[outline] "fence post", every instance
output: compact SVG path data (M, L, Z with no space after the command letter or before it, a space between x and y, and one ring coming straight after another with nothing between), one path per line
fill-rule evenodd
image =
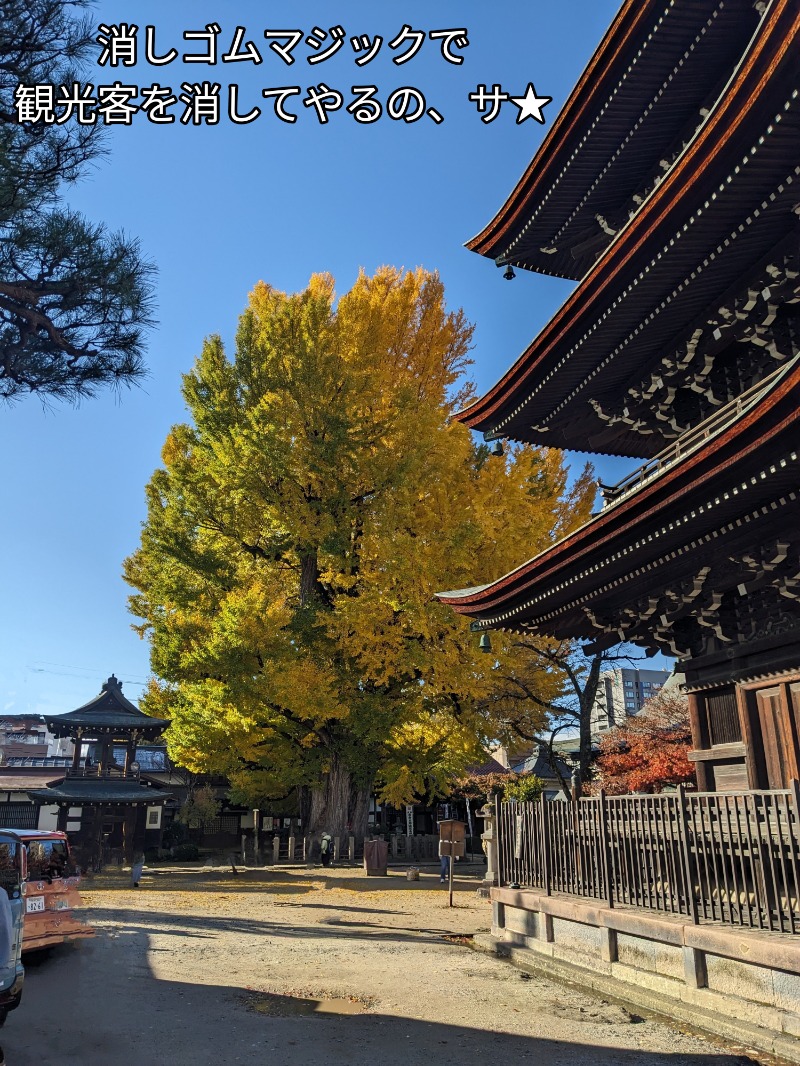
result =
M697 925L699 921L697 901L695 896L693 867L689 845L689 830L685 798L683 785L678 785L676 791L678 809L685 884L689 914L693 923Z
M800 836L800 782L796 779L792 779L789 785L794 807L795 821L795 834Z
M602 857L606 885L606 900L609 908L613 908L614 904L613 879L612 868L610 838L608 830L608 812L606 802L606 792L600 788L599 795L600 825Z
M273 839L273 864L278 865L280 861L280 837L276 834Z
M288 858L289 862L295 862L295 855L296 839L293 834L289 836L289 841Z
M551 895L551 883L549 841L547 830L548 826L548 802L543 794L540 799L542 851L543 885L546 895Z
M505 874L502 857L504 848L503 841L503 832L501 824L501 805L499 793L495 795L495 831L496 837L495 846L497 886L503 887Z

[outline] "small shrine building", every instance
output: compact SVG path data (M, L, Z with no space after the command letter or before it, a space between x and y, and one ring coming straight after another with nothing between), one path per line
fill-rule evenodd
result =
M56 737L67 737L74 742L73 762L64 779L40 790L29 790L28 795L37 804L58 806L58 829L66 831L82 864L88 866L115 853L130 863L136 853L160 845L163 805L171 794L153 787L143 779L135 757L137 745L152 742L161 736L170 722L146 715L123 695L121 682L113 675L102 686L100 694L78 709L61 715L45 716L46 727Z
M492 389L458 416L490 441L508 440L637 459L639 468L617 485L603 487L605 506L587 524L510 573L474 587L440 594L440 599L471 619L474 629L533 633L580 641L592 652L626 641L679 658L689 691L695 761L700 789L783 788L800 777L800 62L800 6L793 0L626 0L536 156L497 215L467 246L494 261L510 280L519 269L578 280L574 293Z

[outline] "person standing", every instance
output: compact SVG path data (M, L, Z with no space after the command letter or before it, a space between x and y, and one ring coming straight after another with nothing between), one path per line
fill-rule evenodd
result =
M330 866L332 858L333 844L332 839L329 833L323 832L321 840L321 860L324 867Z
M451 858L449 852L452 846L449 841L444 841L440 839L439 844L440 870L440 882L443 884L449 881Z

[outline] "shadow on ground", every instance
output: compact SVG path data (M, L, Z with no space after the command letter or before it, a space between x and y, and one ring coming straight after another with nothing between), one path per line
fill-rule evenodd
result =
M148 935L136 928L124 930L115 938L99 938L57 953L30 972L22 1006L10 1019L2 1037L7 1060L13 1066L207 1066L270 1062L270 1066L395 1066L471 1066L491 1062L530 1063L539 1066L738 1066L749 1061L726 1053L665 1054L600 1046L581 1039L581 1022L576 1018L570 1042L521 1036L503 1030L503 1006L498 1003L496 1032L475 1027L469 1024L469 1004L465 1004L464 1025L440 1024L393 1016L371 1008L368 1000L336 1004L336 998L301 989L292 995L279 995L262 988L230 987L223 982L200 985L156 978L148 965ZM378 1002L385 990L378 985L374 994Z
M162 892L180 891L215 892L235 890L239 892L269 892L273 894L299 895L312 891L344 891L358 893L409 891L444 891L439 884L438 869L421 869L420 881L407 881L404 870L392 870L388 876L368 877L358 869L334 868L330 875L322 869L297 870L293 873L273 868L240 870L235 876L230 870L216 867L179 868L169 867L147 867L141 889ZM80 887L83 893L131 890L130 873L122 869L107 870L84 879ZM477 866L459 872L454 879L454 892L474 893L482 875L482 868Z
M191 915L183 912L150 911L146 912L108 909L94 916L88 912L89 924L93 924L93 917L102 918L103 925L96 926L98 936L108 935L109 930L123 929L128 932L157 932L170 936L208 939L220 934L241 934L298 939L387 941L408 943L437 941L446 936L469 936L446 928L422 928L366 922L350 922L335 917L312 925L300 925L268 920L222 916Z

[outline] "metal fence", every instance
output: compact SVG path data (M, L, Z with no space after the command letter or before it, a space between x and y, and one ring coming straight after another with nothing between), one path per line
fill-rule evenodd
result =
M711 921L790 933L800 933L800 788L795 781L791 790L730 793L686 793L681 789L666 795L595 796L574 802L542 801L534 803L497 802L499 885L516 886L601 900L608 906L627 905L688 918L691 922Z

